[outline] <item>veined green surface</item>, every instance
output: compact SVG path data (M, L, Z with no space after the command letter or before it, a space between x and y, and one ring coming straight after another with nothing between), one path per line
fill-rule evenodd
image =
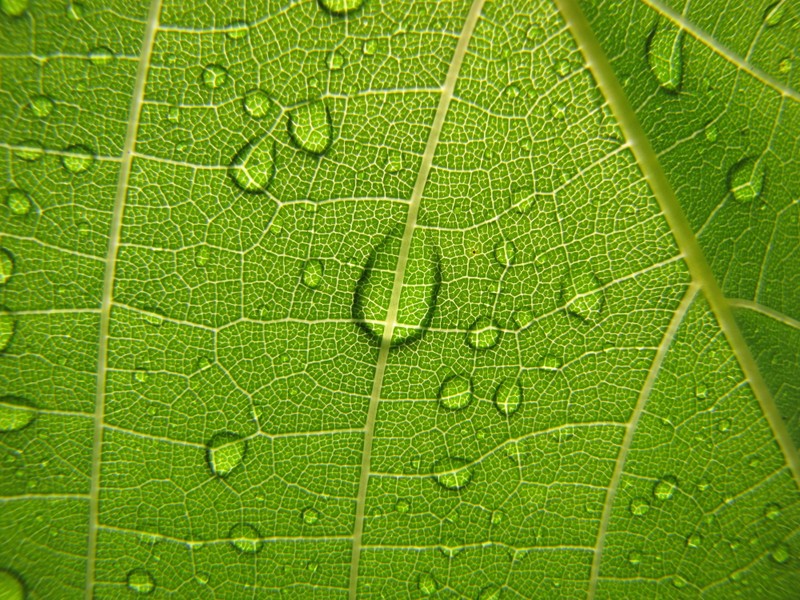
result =
M593 598L791 598L800 584L800 501L796 444L800 441L800 254L798 250L798 8L793 2L675 5L649 0L577 2L334 0L253 3L8 0L0 5L0 166L4 174L0 231L0 598L60 598Z

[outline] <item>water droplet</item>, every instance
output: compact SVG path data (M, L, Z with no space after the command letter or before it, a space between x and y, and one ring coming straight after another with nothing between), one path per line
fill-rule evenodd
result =
M81 145L74 145L67 148L61 158L62 165L72 174L79 174L87 171L95 160L93 152L86 147Z
M12 215L17 216L23 216L29 214L31 207L31 202L27 193L22 189L10 189L6 198L6 203Z
M491 318L485 316L481 316L476 319L468 329L466 336L466 342L472 349L481 350L490 349L498 344L500 337L500 330Z
M362 6L364 0L319 0L320 5L329 12L334 15L341 16L348 14L356 10Z
M545 35L544 31L540 26L536 25L532 25L527 28L526 33L526 39L533 42L538 42L543 41Z
M214 435L208 443L206 453L208 463L212 474L221 477L225 477L231 473L234 469L242 463L246 453L248 445L247 441L240 436L231 432L224 431Z
M314 525L319 521L320 517L320 513L315 508L309 507L302 510L301 515L302 521L307 525Z
M15 265L13 257L8 250L0 247L0 285L5 285L12 275L13 274Z
M687 583L687 581L682 577L677 575L672 579L673 586L679 589L686 587Z
M312 289L318 289L322 282L324 271L324 265L322 261L318 259L309 259L304 264L301 278L303 283L308 287Z
M386 158L385 165L385 171L390 174L395 174L401 171L403 167L403 163L402 156L399 152L393 151L389 151Z
M653 496L659 500L664 501L672 498L677 487L677 480L673 477L667 476L656 483L653 489Z
M708 388L705 383L701 382L696 385L695 390L695 397L699 399L703 399L707 398L708 394Z
M105 65L112 61L115 57L114 53L107 47L97 47L89 51L88 57L92 64L97 65Z
M202 80L204 85L212 90L220 87L226 83L228 79L228 71L222 66L215 64L209 64L203 69Z
M236 22L230 24L226 33L226 37L230 40L239 40L244 38L248 36L249 30L248 25L243 22Z
M496 260L501 266L510 267L513 263L516 256L516 247L512 241L503 241L496 244L494 250L494 256Z
M259 89L255 89L247 92L243 98L243 106L247 114L254 118L262 118L268 114L270 110L274 105L269 95L265 92Z
M12 17L17 17L23 15L27 10L29 6L29 0L0 0L0 7L5 15Z
M566 118L566 111L567 107L566 103L560 100L555 100L550 105L550 113L552 118L562 120Z
M772 560L779 564L785 564L789 560L790 556L790 552L789 547L785 544L779 544L775 547L774 547L770 554Z
M751 202L758 198L762 191L766 172L766 166L764 161L759 157L755 157L751 156L744 159L735 164L731 169L729 175L729 184L730 190L733 194L735 199L741 202Z
M85 14L85 8L83 4L78 2L68 2L66 10L66 15L71 19L75 21L79 21L83 19Z
M54 107L54 103L52 99L47 96L41 95L36 95L31 100L29 105L32 112L36 117L41 118L47 117L51 114Z
M731 429L732 423L731 419L724 419L719 422L718 426L718 430L723 433L727 432Z
M253 193L262 193L266 191L274 178L275 170L275 147L274 140L267 135L265 135L250 142L240 149L233 159L229 168L229 172L236 185L243 191Z
M229 533L230 543L234 548L243 553L250 554L254 554L260 551L263 545L262 537L259 531L252 525L246 523L233 526Z
M569 313L586 321L591 321L600 315L604 304L604 294L599 289L602 285L592 270L585 266L579 265L572 269L566 277L562 290L562 297Z
M697 548L701 546L702 542L702 537L698 534L692 534L687 538L686 543L687 547L693 548Z
M572 67L568 60L560 60L555 63L555 70L557 74L560 78L564 78L568 76L572 71Z
M781 506L776 503L768 503L765 507L764 514L767 519L772 520L776 520L781 514Z
M36 412L31 402L23 398L12 396L0 397L0 431L2 433L21 430L35 420L36 416Z
M342 69L344 65L344 58L342 54L337 50L333 50L328 54L327 61L327 66L329 70L334 71L338 71Z
M780 24L783 18L785 11L786 2L778 1L766 9L764 16L764 22L767 27L774 27Z
M143 594L149 594L153 592L156 586L153 577L145 570L140 567L129 572L127 578L127 585L130 590L136 593Z
M450 490L459 490L465 487L471 480L473 476L473 469L466 459L455 457L447 457L436 462L433 466L434 480L445 489Z
M14 334L15 328L15 323L12 314L8 311L0 307L0 352L6 350Z
M318 562L313 561L309 561L306 566L306 568L309 572L314 573L318 570L319 566Z
M641 552L635 551L631 551L628 556L628 560L633 566L639 565L642 561L642 556Z
M778 72L785 75L791 71L791 61L788 57L780 60L778 64Z
M202 585L206 585L208 584L210 580L210 576L208 573L200 572L195 575L195 579L198 583Z
M330 147L332 140L332 124L328 108L324 101L318 100L297 107L289 113L288 126L289 135L296 145L307 152L316 155L321 155Z
M540 369L550 371L556 371L562 368L562 360L558 357L554 355L550 354L545 354L541 360Z
M658 24L649 41L647 55L650 67L660 86L667 91L675 92L680 89L682 77L682 45L683 31L670 23L662 22Z
M395 510L399 513L404 514L409 512L410 508L410 504L407 500L401 499L396 502L395 506Z
M372 56L376 54L377 48L377 42L374 40L365 40L362 44L362 51L363 55L368 56Z
M515 324L518 329L524 329L531 325L534 319L534 313L530 310L525 309L521 309L514 312L512 316L513 320Z
M492 512L490 519L490 523L493 525L499 525L503 523L506 517L505 513L501 510L497 510Z
M180 113L181 115L180 107L176 106L172 106L168 108L167 115L167 120L172 123L178 123L180 119Z
M629 505L630 511L633 515L637 516L641 516L645 515L649 511L650 507L649 503L643 498L634 498Z
M513 100L517 99L521 95L521 91L518 85L514 84L510 84L504 89L503 94L506 99Z
M713 143L718 139L718 129L716 123L711 122L707 125L704 132L706 140Z
M520 381L516 378L506 378L497 387L494 396L494 402L495 406L502 416L510 416L517 412L523 400L523 391Z
M478 597L478 600L499 600L502 596L502 587L494 585L489 585L481 590Z
M21 142L20 147L14 150L14 155L20 159L27 162L34 162L39 160L44 154L44 150L40 144L31 140L28 140Z
M439 391L439 401L442 406L449 410L460 410L467 406L472 400L472 381L465 376L459 375L450 375L441 385Z
M428 573L420 574L418 578L418 586L420 591L423 595L428 596L433 595L437 590L438 586L436 581L432 575Z
M195 265L199 267L203 267L207 265L210 259L211 253L210 248L205 245L201 245L196 248L194 260L195 260Z

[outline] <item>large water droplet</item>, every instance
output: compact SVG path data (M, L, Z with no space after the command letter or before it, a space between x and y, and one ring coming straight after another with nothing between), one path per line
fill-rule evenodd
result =
M478 596L478 600L499 600L502 596L502 587L494 585L489 585L481 590Z
M743 202L751 202L758 198L762 191L766 172L766 166L764 161L759 157L750 156L744 159L735 164L731 169L729 175L729 187L736 200Z
M774 27L780 24L785 13L785 9L787 2L781 0L768 7L764 14L764 22L767 27Z
M7 283L7 282L13 274L15 265L13 257L8 250L0 247L0 285Z
M319 4L330 13L339 16L346 15L361 7L365 0L319 0Z
M34 162L39 160L44 154L44 150L40 143L30 140L26 140L20 143L19 147L14 150L14 156L26 162Z
M98 47L93 49L88 53L88 57L92 64L99 65L105 65L112 61L115 57L114 53L107 47Z
M604 304L604 294L600 290L601 284L591 269L584 265L577 265L569 271L562 289L562 297L565 302L568 312L586 321L591 321L599 316Z
M233 159L229 168L230 175L237 186L245 192L256 193L262 193L266 191L274 178L275 170L275 147L274 140L267 134L250 142L240 149Z
M62 165L72 174L79 174L88 170L94 161L94 153L89 149L82 145L72 145L65 150L61 158Z
M236 467L242 463L247 450L247 441L240 436L231 432L221 432L212 437L207 446L207 460L212 473L217 476L224 477L230 474Z
M3 352L8 346L14 334L15 328L15 324L14 319L11 313L5 309L0 308L0 352Z
M0 0L0 8L5 15L12 17L16 17L20 16L26 12L29 6L29 0Z
M481 350L490 349L498 344L500 336L500 330L492 319L486 316L480 316L469 326L466 336L466 342L472 349Z
M418 587L421 593L426 596L430 596L434 594L438 590L438 585L435 579L431 574L427 573L419 574L418 581Z
M321 285L324 273L324 265L322 261L318 259L309 259L304 264L301 278L304 285L312 289L317 289Z
M155 590L156 584L151 574L144 569L138 568L129 572L127 578L127 585L130 590L136 593L143 594L150 594Z
M473 467L469 466L469 462L465 459L456 457L447 457L434 463L433 467L434 479L439 485L448 490L459 490L465 487L471 480L473 476Z
M645 515L649 511L650 507L649 503L643 498L634 498L631 502L629 506L630 511L633 515L637 516L641 516Z
M0 432L8 432L20 430L27 426L34 421L36 417L36 413L35 409L27 399L13 396L0 397Z
M222 66L215 64L209 64L203 69L202 80L204 85L212 90L220 87L228 81L228 71Z
M288 126L288 131L291 138L298 147L314 155L321 155L330 147L332 140L332 124L328 108L324 101L318 100L298 106L289 113Z
M211 253L210 248L204 244L197 247L195 251L195 256L194 258L196 266L201 268L207 265L211 257Z
M75 21L79 21L83 19L85 14L85 8L83 4L79 2L68 2L66 9L66 14L68 18Z
M25 586L19 577L10 571L5 569L0 569L0 597L3 600L24 600L26 596L26 590Z
M773 548L770 554L772 560L779 564L785 564L789 560L791 556L789 547L785 544L779 544Z
M302 521L307 525L313 525L317 523L320 518L320 514L317 510L312 507L309 507L302 510L301 515Z
M682 77L682 45L683 31L670 23L662 22L657 25L649 41L647 55L649 64L659 84L663 89L674 92L680 89Z
M31 208L31 202L27 193L23 190L14 188L10 190L6 198L6 203L12 215L19 216L23 216L29 213Z
M494 400L495 406L502 416L510 416L517 412L523 400L523 391L519 379L515 378L505 378L497 387L494 396Z
M261 534L254 526L245 523L239 524L233 526L229 533L230 542L233 547L242 553L251 554L259 552L263 546L263 542Z
M441 384L439 392L439 401L442 406L449 410L457 410L462 409L468 405L472 399L472 381L463 375L451 375Z
M265 92L259 89L254 89L246 93L243 98L243 106L247 114L254 118L262 118L268 114L270 110L274 105L269 95Z
M412 240L404 272L404 278L395 325L392 333L391 346L396 347L416 341L423 337L433 318L441 285L441 261L437 251L415 235ZM386 317L391 298L401 241L395 234L385 238L369 256L355 288L352 315L357 324L375 342L379 344L384 334Z
M514 262L516 255L516 247L512 241L502 241L495 245L494 254L496 260L502 267L510 267Z
M512 316L513 321L517 328L521 330L526 328L531 325L534 319L534 315L533 311L526 309L522 309L514 312Z
M54 102L49 97L42 95L35 95L30 102L30 108L35 117L42 118L46 117L51 114L54 107Z
M653 490L654 497L663 502L672 498L677 487L677 480L673 477L667 476L657 482L654 487Z

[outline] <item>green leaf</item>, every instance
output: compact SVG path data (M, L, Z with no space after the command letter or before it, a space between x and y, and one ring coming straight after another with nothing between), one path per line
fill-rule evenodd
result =
M311 0L245 3L8 1L0 8L0 333L0 598L418 598L422 597L515 598L793 597L800 582L800 311L798 9L790 0L745 3L640 1Z

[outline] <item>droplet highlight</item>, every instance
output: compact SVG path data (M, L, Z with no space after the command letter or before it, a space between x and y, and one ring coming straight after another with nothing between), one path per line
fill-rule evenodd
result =
M490 318L486 316L481 316L474 321L467 330L466 339L466 343L472 348L476 350L484 350L492 348L499 342L500 336L500 331L495 322Z
M240 436L231 432L221 432L212 437L208 443L206 452L208 465L213 475L220 477L226 477L237 467L242 463L246 453L248 444L247 441Z
M683 31L670 23L662 21L658 24L649 41L647 55L649 65L660 87L671 92L678 92L681 86L683 62L682 55L682 45Z
M775 27L780 24L784 16L787 2L783 1L779 1L768 7L764 14L764 22L767 27Z
M478 596L478 600L500 600L502 596L502 587L494 585L489 585L481 590Z
M275 175L275 147L274 140L265 135L250 142L240 149L229 166L229 173L235 184L243 191L250 193L264 193L269 187Z
M396 512L403 514L408 513L410 509L410 504L407 500L401 499L396 502L395 507Z
M288 132L293 142L300 148L313 155L321 155L329 148L332 142L332 124L328 108L324 101L318 100L297 107L289 113L288 126Z
M44 154L44 150L40 143L30 140L22 141L18 148L14 149L14 156L26 162L37 162Z
M127 585L130 590L138 594L150 594L155 590L156 584L151 574L143 568L138 568L129 572L127 578Z
M324 272L324 265L322 261L318 259L309 259L304 264L301 278L304 285L311 289L318 289L322 283Z
M4 433L21 430L31 424L36 419L36 411L32 404L26 399L14 396L5 396L0 398L0 433Z
M494 404L499 413L503 416L508 417L516 413L521 405L523 400L523 391L521 383L518 378L505 378L497 387L494 396Z
M254 554L260 551L263 545L262 537L259 531L252 525L246 523L233 526L229 533L230 542L233 547L241 553L250 554Z
M86 172L92 165L95 159L93 151L82 145L74 145L67 148L61 158L62 164L66 170L73 174L80 174Z
M441 385L439 391L439 401L442 407L448 410L459 410L465 408L472 400L472 381L463 375L450 375Z
M778 564L784 564L790 560L791 554L788 546L782 543L773 548L770 554L771 559Z
M764 161L759 157L750 156L740 161L731 168L729 176L729 184L730 190L736 200L742 202L751 202L757 199L760 195L763 189L764 181L766 174L766 166Z
M775 520L779 518L781 514L781 506L776 503L768 503L765 507L764 512L764 516L769 520Z
M442 487L448 490L457 491L462 489L469 484L473 476L473 469L467 460L459 457L447 457L436 462L433 466L434 480Z
M104 65L110 63L115 57L114 53L107 47L98 47L91 50L88 55L90 62L95 65Z
M507 241L498 242L494 248L494 256L496 261L503 267L509 267L513 265L516 255L517 249L513 242L505 240Z
M637 516L641 516L645 515L649 511L650 507L649 503L643 498L634 498L631 502L629 506L630 511L632 515Z

